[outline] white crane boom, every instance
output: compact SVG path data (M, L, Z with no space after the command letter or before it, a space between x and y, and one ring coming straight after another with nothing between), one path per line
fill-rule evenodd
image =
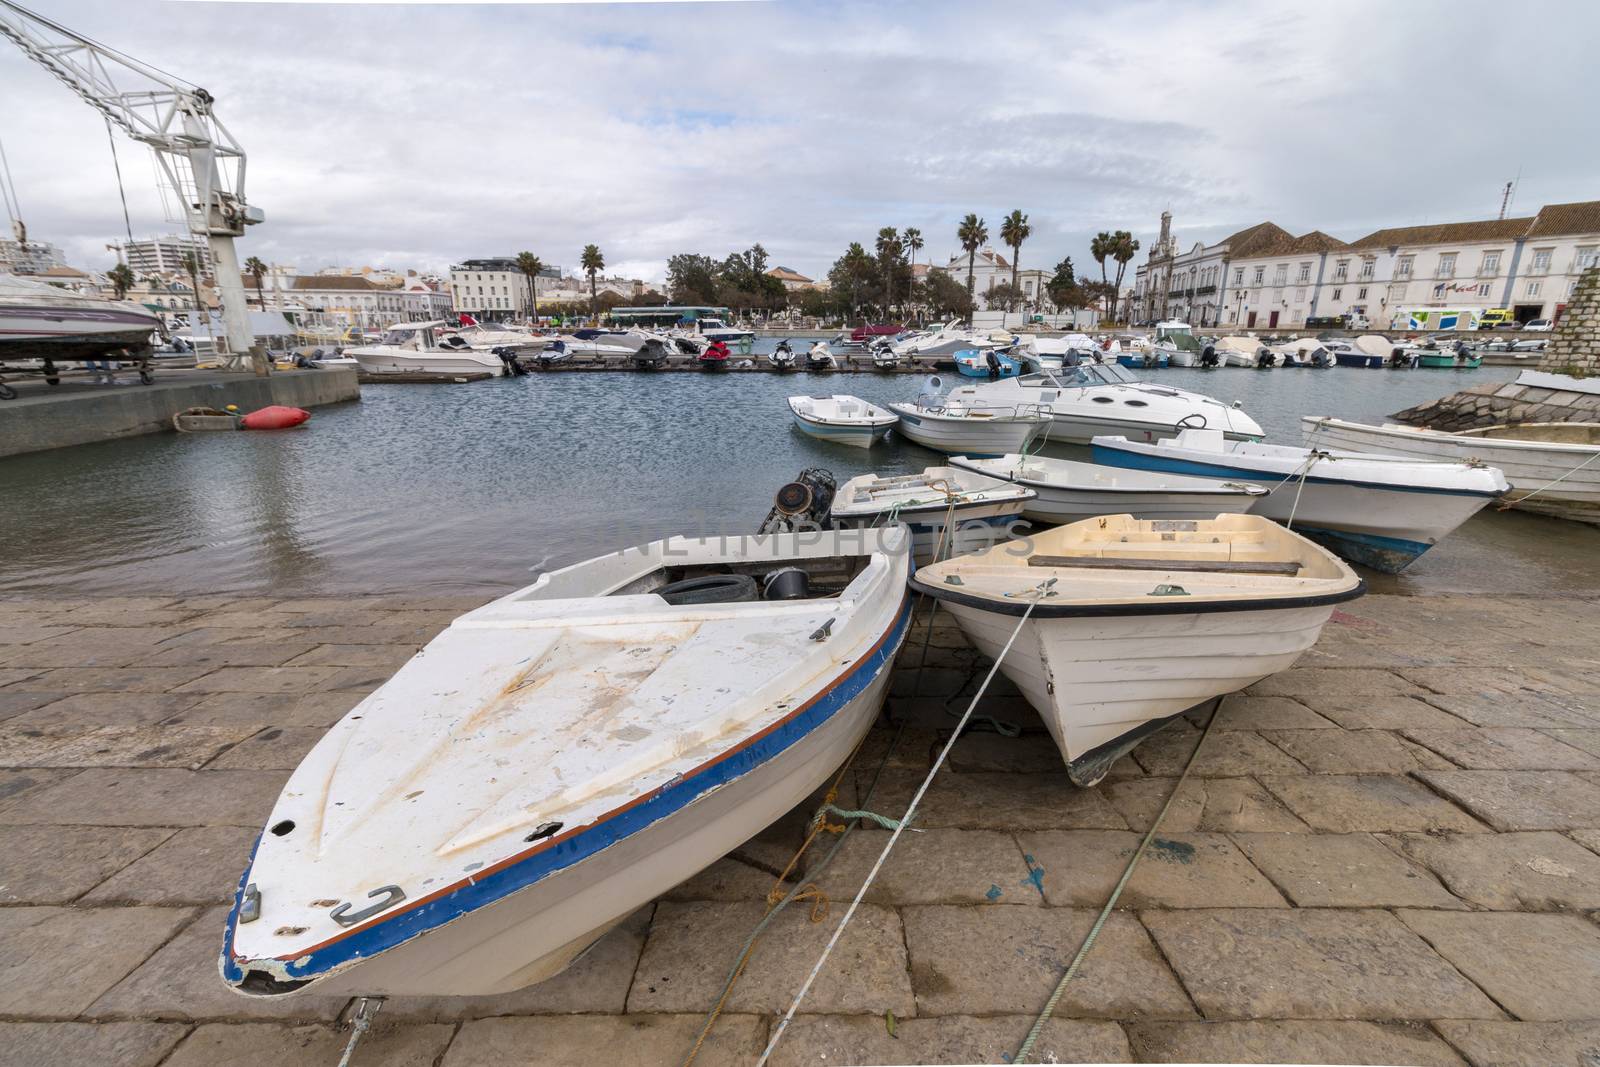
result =
M246 159L244 151L212 111L213 99L207 91L83 36L10 0L0 0L0 34L12 40L22 51L134 139L150 146L184 213L190 233L206 237L212 256L214 277L219 292L229 353L236 360L255 348L234 238L244 235L245 226L263 221L262 211L247 204L244 193ZM264 353L254 352L257 373L266 373Z

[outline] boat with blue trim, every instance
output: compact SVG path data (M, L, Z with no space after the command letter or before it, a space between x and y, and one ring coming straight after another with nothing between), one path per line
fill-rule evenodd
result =
M1423 462L1413 458L1227 440L1215 429L1184 429L1175 438L1148 444L1112 435L1092 439L1093 462L1119 467L1258 483L1271 491L1253 506L1251 513L1291 525L1294 530L1328 545L1346 558L1381 571L1397 573L1509 489L1502 472L1482 464Z
M910 537L898 528L670 539L616 552L544 574L532 585L461 616L329 731L292 774L253 850L226 923L220 966L223 980L240 993L269 997L305 990L347 995L486 995L514 990L554 976L626 916L771 824L822 785L862 739L882 704L909 618Z
M912 530L914 558L919 565L950 554L975 551L1009 539L1027 503L1036 496L1033 489L967 469L938 465L910 475L863 474L844 483L833 498L829 520L837 527L872 527L904 523Z
M787 402L798 428L809 436L832 442L866 448L883 438L898 421L896 413L851 395L790 396Z

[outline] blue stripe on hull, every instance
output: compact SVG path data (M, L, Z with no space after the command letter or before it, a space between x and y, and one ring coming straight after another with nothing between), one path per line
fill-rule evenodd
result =
M1427 543L1366 533L1330 530L1316 527L1298 527L1297 532L1326 545L1346 559L1386 573L1398 573L1433 545Z
M1092 443L1092 460L1097 464L1122 468L1235 480L1242 479L1265 485L1269 489L1285 479L1285 474L1262 469L1198 461L1134 452ZM1502 493L1368 482L1350 479L1336 479L1310 475L1303 480L1309 484L1345 486L1399 493L1413 493L1497 499Z
M464 885L452 892L284 964L284 971L293 979L316 979L344 964L389 950L462 916L500 900L556 872L572 866L674 814L712 790L757 769L812 733L871 685L891 663L901 644L910 620L910 597L904 596L896 618L875 651L842 676L810 706L768 734L688 778L674 779L643 801L563 841ZM222 973L231 984L241 982L245 973L233 956L233 937L243 891L251 873L247 868L228 919Z

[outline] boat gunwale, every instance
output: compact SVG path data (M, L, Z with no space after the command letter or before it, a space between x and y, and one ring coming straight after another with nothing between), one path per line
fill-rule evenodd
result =
M1258 610L1284 610L1335 605L1360 598L1367 590L1365 580L1356 575L1353 587L1329 592L1246 600L1198 600L1186 597L1162 597L1154 600L1088 604L1050 604L1041 600L1033 603L1032 618L1049 619L1219 613ZM911 576L908 583L912 589L938 600L995 614L1018 617L1027 613L1030 602L1024 597L1004 598L998 594L993 598L930 582L923 578L924 568ZM1038 575L1040 581L1058 574L1053 568L1038 568L1023 576ZM1149 573L1178 575L1188 573L1149 568Z
M1504 448L1534 452L1574 452L1582 456L1600 450L1600 444L1589 444L1523 440L1482 436L1465 432L1458 434L1424 427L1388 426L1376 426L1328 416L1301 416L1302 427L1309 425L1321 430L1339 432L1348 427L1360 432L1377 434L1399 441L1457 442L1465 445L1483 443ZM1544 426L1581 426L1600 427L1600 422L1539 422L1509 424L1503 427L1486 427L1480 429L1488 430L1508 428L1515 426L1539 427ZM1424 459L1415 462L1430 462Z
M951 465L1015 483L1035 490L1046 489L1057 492L1123 494L1134 495L1149 494L1191 496L1216 496L1257 498L1269 495L1272 490L1252 482L1224 482L1213 488L1175 487L1150 487L1146 488L1105 486L1086 487L997 473L979 467L972 456L951 456ZM1135 470L1136 468L1109 467L1110 470ZM1179 477L1194 477L1180 474Z

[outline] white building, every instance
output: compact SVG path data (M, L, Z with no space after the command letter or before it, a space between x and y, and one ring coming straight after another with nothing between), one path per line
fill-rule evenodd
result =
M380 329L398 322L427 321L451 317L452 303L449 293L415 279L400 287L382 286L360 276L311 275L292 277L282 305L284 310L308 312L331 324L370 329ZM252 280L247 280L247 295L253 303L256 296Z
M52 244L44 242L24 242L13 240L0 240L0 269L19 274L42 274L54 267L66 267L66 261L60 249Z
M1133 320L1178 319L1201 327L1247 321L1252 310L1264 321L1274 317L1266 306L1269 301L1281 319L1299 289L1300 304L1309 308L1312 283L1290 285L1291 278L1298 282L1305 262L1316 263L1321 251L1342 243L1315 230L1298 238L1269 220L1238 231L1211 245L1198 242L1181 253L1171 232L1171 213L1163 213L1159 238L1151 245L1147 262L1136 268L1133 289ZM1280 261L1284 269L1285 281L1275 286Z
M1012 284L1013 276L1012 265L1004 256L990 247L984 247L974 255L972 265L975 310L991 310L989 295L997 286ZM1016 284L1023 294L1023 307L1012 310L1036 309L1050 302L1046 290L1054 272L1035 269L1017 271ZM928 267L923 270L941 270L963 286L967 283L968 259L966 252L951 257L944 267ZM913 280L921 280L922 274L914 265Z
M133 242L122 246L122 260L137 274L187 274L182 258L186 252L193 252L198 259L200 273L209 273L211 266L211 255L206 240L196 235L179 235L175 234Z

